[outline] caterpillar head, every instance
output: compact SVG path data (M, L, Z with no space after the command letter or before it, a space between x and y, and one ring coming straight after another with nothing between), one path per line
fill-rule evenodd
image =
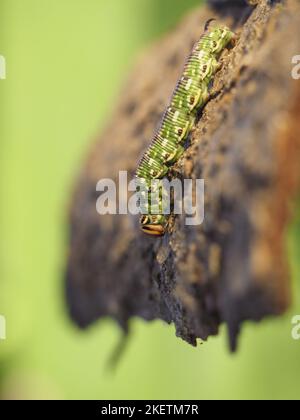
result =
M162 236L164 235L166 231L167 221L165 216L163 215L143 215L140 220L141 228L142 231L147 234L153 236Z

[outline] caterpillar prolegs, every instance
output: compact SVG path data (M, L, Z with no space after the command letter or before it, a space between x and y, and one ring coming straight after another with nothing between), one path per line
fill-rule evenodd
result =
M151 190L151 184L153 180L160 180L164 178L173 164L177 161L184 151L184 144L195 123L197 112L207 103L209 96L209 88L213 78L220 66L218 58L223 50L234 38L234 34L226 26L209 28L210 19L205 26L204 33L195 45L185 64L182 75L178 81L169 103L164 113L158 129L154 136L150 145L143 156L136 171L136 176L142 189L141 196L144 201L143 212L140 222L142 231L150 235L161 236L165 233L170 215L162 213L163 201L163 193L159 193L153 202L153 185Z

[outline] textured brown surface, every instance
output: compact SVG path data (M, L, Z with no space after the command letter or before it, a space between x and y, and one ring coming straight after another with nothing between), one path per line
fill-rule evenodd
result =
M71 237L67 276L67 300L73 320L83 328L102 316L112 316L126 329L130 318L136 315L148 320L158 318L175 323L177 335L195 346L197 337L205 339L210 335L217 334L220 323L224 322L228 325L231 349L235 348L239 327L244 320L260 320L263 316L283 313L289 304L289 279L284 246L284 236L295 192L299 185L300 159L300 82L291 78L291 57L300 53L300 9L296 0L288 1L286 5L273 1L261 0L255 8L221 8L222 16L207 8L197 9L184 19L177 29L147 51L135 66L106 129L101 135L90 152L77 184L71 208ZM98 216L95 205L98 194L95 187L100 178L117 178L119 170L126 170L133 175L139 157L149 142L193 43L201 34L205 21L212 16L233 27L239 36L235 47L223 55L223 65L214 82L213 97L206 106L192 136L192 145L177 165L177 170L186 178L205 178L205 219L203 225L196 227L185 226L182 218L176 218L172 232L161 239L152 239L139 232L138 219L132 216Z

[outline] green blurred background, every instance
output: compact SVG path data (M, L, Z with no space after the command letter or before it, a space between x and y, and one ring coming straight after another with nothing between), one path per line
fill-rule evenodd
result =
M291 339L291 316L300 312L300 256L299 243L300 219L291 226L287 241L293 277L294 297L293 308L282 318L267 320L259 325L249 324L244 327L238 354L229 355L226 345L226 331L195 349L175 337L174 327L155 322L148 324L138 320L132 322L132 337L115 373L107 371L107 361L120 336L119 328L109 320L99 322L86 331L80 331L69 321L63 297L63 274L67 244L66 209L76 174L92 138L108 118L119 90L137 54L147 44L171 28L188 9L199 4L198 0L0 0L0 54L5 56L7 63L7 80L0 80L0 192L1 196L0 217L0 311L7 319L7 339L0 342L0 395L4 398L180 399L225 398L299 398L300 382L300 342Z

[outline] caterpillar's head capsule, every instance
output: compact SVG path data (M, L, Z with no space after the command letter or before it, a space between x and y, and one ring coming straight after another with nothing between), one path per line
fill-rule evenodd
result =
M152 236L162 236L165 234L167 222L166 217L163 215L143 215L140 220L141 226L141 230L145 233Z

